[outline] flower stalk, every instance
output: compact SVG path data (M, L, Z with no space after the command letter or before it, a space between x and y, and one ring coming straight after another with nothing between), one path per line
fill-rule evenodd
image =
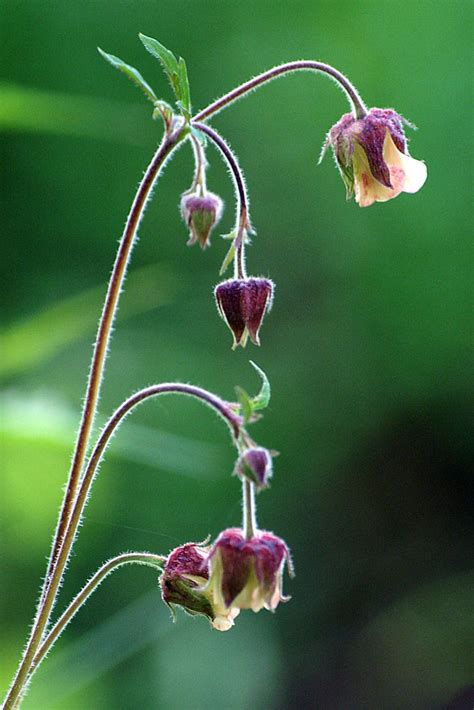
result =
M198 241L203 248L208 245L210 231L219 219L222 206L220 199L206 191L206 157L196 131L201 132L219 149L231 172L237 200L237 218L233 246L234 278L216 288L216 300L221 314L233 332L234 344L244 345L248 335L258 345L260 324L272 301L273 285L268 279L247 277L245 261L246 234L251 231L248 198L244 177L236 157L224 139L205 121L240 98L277 77L300 70L324 73L341 86L350 102L353 121L365 121L369 114L357 90L343 74L327 64L308 60L290 62L275 67L240 85L192 116L186 65L154 39L140 35L147 50L161 62L176 95L180 115L175 115L169 105L159 100L139 72L112 55L100 52L114 66L126 74L154 104L154 114L164 117L165 134L147 169L134 198L120 242L109 282L96 337L81 418L65 492L38 607L24 654L3 706L5 710L18 707L32 675L59 635L80 607L109 573L123 564L135 563L159 566L163 557L149 553L125 553L106 562L78 594L48 632L51 616L94 478L111 437L126 416L139 404L151 397L173 392L197 398L216 410L229 426L235 444L241 454L241 443L248 439L243 424L253 419L252 400L246 400L251 413L200 388L180 383L166 383L145 388L128 398L108 420L86 462L114 322L127 269L147 202L163 166L184 140L191 139L195 157L195 172L191 191L198 200L209 199L208 203L185 203L183 213L191 229L191 243ZM210 601L222 610L221 619L231 625L240 608L274 608L283 597L281 593L281 574L289 553L285 544L270 533L258 532L256 519L255 482L243 476L243 529L224 535L211 554L215 561L208 571ZM400 173L407 160L405 154L386 162L391 176L398 175L398 186L389 189L410 191L408 183ZM222 564L237 553L242 575L236 580ZM354 171L357 189L358 172L352 154L339 160L345 171ZM233 595L224 599L220 581L226 585L229 580L235 587ZM269 473L256 468L257 485L265 487ZM251 577L243 575L250 559L253 570ZM262 544L266 555L261 556Z

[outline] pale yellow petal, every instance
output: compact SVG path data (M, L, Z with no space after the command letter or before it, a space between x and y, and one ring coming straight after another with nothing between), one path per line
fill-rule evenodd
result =
M403 191L409 193L415 193L422 187L427 178L427 169L426 164L422 161L417 160L399 151L394 142L388 130L384 142L383 156L390 170L391 181L394 188L400 187L399 191Z

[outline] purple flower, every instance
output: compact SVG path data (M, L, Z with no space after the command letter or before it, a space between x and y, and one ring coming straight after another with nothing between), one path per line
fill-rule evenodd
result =
M409 155L403 124L410 125L403 117L391 109L372 108L365 117L357 119L351 114L346 114L330 129L323 147L322 158L328 146L332 147L336 162L346 187L347 196L349 200L355 192L355 199L361 207L369 206L376 202L384 202L398 196L401 192L416 193L423 185L427 176L427 170L424 162L416 160Z
M194 193L186 193L182 196L181 203L181 214L190 231L190 237L188 241L188 245L192 245L198 242L203 250L210 245L209 237L213 228L219 221L223 210L223 203L221 199L213 193L207 191L202 195L198 195Z
M230 279L219 284L215 289L215 298L219 313L233 333L234 341L233 347L241 346L245 347L249 335L254 344L259 345L259 330L265 313L270 310L272 304L274 285L270 279L249 277L244 279Z
M270 532L259 531L250 539L246 539L242 530L237 528L230 528L221 533L213 546L209 555L209 580L205 588L212 599L213 607L222 617L226 614L235 618L241 609L251 609L256 612L263 608L274 611L280 602L289 600L282 593L282 582L285 563L288 562L292 573L289 550L285 542Z

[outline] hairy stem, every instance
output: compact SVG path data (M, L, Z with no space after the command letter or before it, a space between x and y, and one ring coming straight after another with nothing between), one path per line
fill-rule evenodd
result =
M23 662L7 697L4 708L12 708L20 697L29 679L33 662L43 637L69 558L93 481L108 443L119 425L128 414L139 404L151 397L171 393L182 394L199 399L212 408L225 420L231 430L234 441L238 442L241 429L241 418L232 411L228 404L213 394L199 387L180 383L164 383L147 387L133 395L120 406L107 422L93 450L83 475L64 535L49 586L41 607L33 643L29 645L34 650L24 657Z
M147 552L130 552L128 553L123 553L109 560L101 566L72 601L54 625L46 635L41 645L35 655L30 669L29 678L31 677L65 628L70 622L80 608L88 599L106 577L112 572L124 565L131 563L145 565L155 568L160 568L166 557Z
M287 73L300 70L307 71L314 71L327 74L340 85L346 94L355 117L362 118L367 114L367 109L358 92L349 80L340 72L331 66L317 61L309 60L301 60L283 64L266 71L244 83L223 96L198 113L193 120L198 121L203 121L261 85Z
M191 133L190 138L193 150L195 162L195 172L192 185L190 192L194 191L198 189L201 196L206 192L206 157L202 146L199 140Z
M193 122L193 125L205 134L214 144L219 150L230 170L233 180L238 201L235 245L236 249L235 258L235 278L246 278L245 259L245 231L250 228L249 207L249 202L246 188L245 179L239 165L237 158L226 142L216 130L202 123L197 123Z
M255 536L257 529L256 511L255 492L255 487L253 483L247 479L244 479L242 484L243 502L243 529L245 538L249 540Z
M80 480L98 402L107 352L122 286L132 250L137 238L139 225L148 199L160 171L173 150L181 141L184 135L184 129L181 123L173 132L166 134L152 159L139 186L131 208L119 246L108 288L99 324L91 365L81 421L68 480L40 599L28 642L16 675L5 702L5 708L11 708L20 696L32 661L48 623L50 614L54 604L61 574L56 575L56 566Z

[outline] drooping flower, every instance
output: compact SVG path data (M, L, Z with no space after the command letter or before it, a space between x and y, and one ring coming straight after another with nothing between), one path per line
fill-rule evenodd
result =
M245 478L254 483L257 489L267 488L269 484L269 479L273 476L272 456L270 451L262 447L252 447L243 452L237 461L235 468L235 473L241 478Z
M193 192L183 194L181 201L181 213L184 220L190 231L190 237L187 243L190 247L198 242L203 250L210 245L209 239L213 227L217 224L221 217L223 209L223 203L220 197L211 192L206 191L202 196Z
M204 590L211 596L214 610L222 617L230 613L233 619L243 609L252 609L255 613L264 608L274 612L280 601L286 601L290 598L283 596L282 589L283 574L285 563L289 563L290 574L292 572L291 561L288 548L285 542L270 532L258 531L251 539L247 539L240 528L231 528L222 532L214 544L209 555L209 580Z
M171 551L167 559L160 577L160 584L163 601L173 610L175 605L182 607L189 615L202 615L208 618L212 625L219 630L227 630L234 624L233 620L237 614L230 610L217 610L212 602L212 596L206 589L209 577L208 571L210 547L191 543L187 543Z
M241 346L245 347L249 335L254 344L259 345L259 331L265 313L270 310L272 305L274 285L270 279L250 277L239 279L229 279L219 284L215 289L215 298L219 313L233 333L234 340L233 347Z
M351 114L346 114L329 131L322 151L321 160L329 144L332 147L336 162L346 187L348 200L355 194L355 199L361 207L369 206L375 202L384 202L397 196L402 192L415 193L423 186L427 176L427 169L424 162L416 160L409 155L403 124L410 125L404 118L392 109L371 108L365 117L357 119Z

